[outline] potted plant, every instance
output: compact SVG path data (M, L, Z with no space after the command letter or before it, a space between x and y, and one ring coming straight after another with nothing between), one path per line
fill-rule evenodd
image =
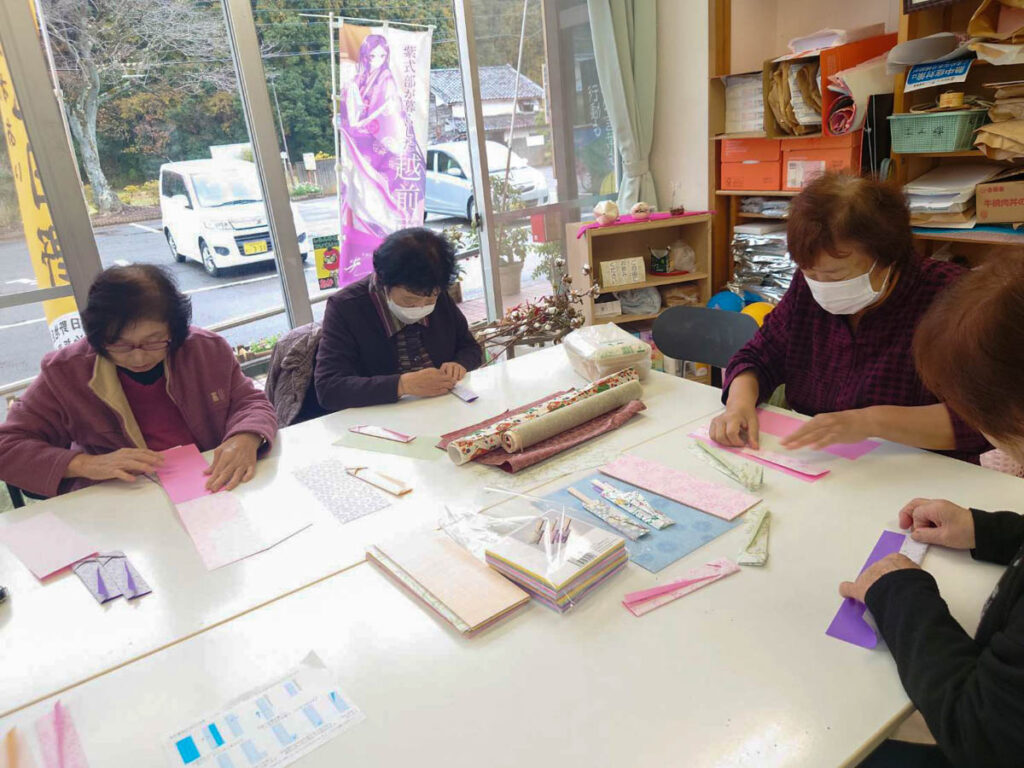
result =
M529 235L527 227L510 223L500 223L495 226L495 242L499 266L499 279L502 296L512 296L521 293L521 280L524 263L529 251ZM514 211L525 207L519 191L499 177L495 176L491 178L492 197L496 202L495 208L500 211Z

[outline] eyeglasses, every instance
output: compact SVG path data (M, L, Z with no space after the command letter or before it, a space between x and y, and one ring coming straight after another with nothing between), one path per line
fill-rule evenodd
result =
M141 344L116 343L107 345L107 351L119 354L127 354L132 352L137 349L145 351L159 351L167 349L170 344L170 340L163 340L161 341L145 342Z

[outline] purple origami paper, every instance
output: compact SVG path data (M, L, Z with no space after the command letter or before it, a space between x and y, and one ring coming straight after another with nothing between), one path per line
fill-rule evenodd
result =
M867 606L851 598L845 598L826 632L827 635L871 650L877 646L878 640L876 633L864 618ZM905 534L892 531L883 531L875 546L861 570L861 573L874 563L888 555L898 553L906 538Z

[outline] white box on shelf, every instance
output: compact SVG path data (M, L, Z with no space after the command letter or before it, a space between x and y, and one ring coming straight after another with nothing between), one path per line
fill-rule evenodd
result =
M596 302L593 306L593 317L598 318L615 317L622 314L621 309L621 303L618 299L605 302Z

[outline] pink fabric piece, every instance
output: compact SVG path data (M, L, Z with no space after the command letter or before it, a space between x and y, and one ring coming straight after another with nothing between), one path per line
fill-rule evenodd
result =
M42 579L96 553L97 547L73 528L49 511L44 511L20 522L8 524L0 528L0 540L38 579Z
M88 768L89 765L70 714L58 699L52 711L35 722L36 733L45 768Z
M772 460L777 454L767 452L760 455L748 452L742 449L718 444L707 435L707 426L688 435L703 443L716 449L725 451L807 482L815 482L828 474L830 470L824 470L817 474L806 473Z
M164 463L157 471L161 484L173 503L178 504L210 493L205 484L209 479L205 472L208 466L195 444L185 446L180 446L163 451Z
M689 571L684 578L672 584L627 594L622 603L634 616L639 617L662 606L696 591L740 570L739 566L727 558L721 558ZM643 593L653 593L645 597Z
M798 418L758 408L758 418L760 430L779 437L784 437L790 434L807 422ZM875 440L865 440L857 443L847 444L833 444L821 450L849 460L854 460L876 449L881 443Z
M603 473L680 503L726 520L732 520L760 501L758 497L700 479L688 473L627 453L599 470Z
M606 225L602 225L595 221L584 224L579 228L576 239L580 239L588 229L599 227L611 227L628 224L662 220L672 218L682 218L713 213L713 211L702 210L704 211L690 211L680 214L673 214L669 212L653 212L646 218L637 218L628 214L619 217L617 221Z

